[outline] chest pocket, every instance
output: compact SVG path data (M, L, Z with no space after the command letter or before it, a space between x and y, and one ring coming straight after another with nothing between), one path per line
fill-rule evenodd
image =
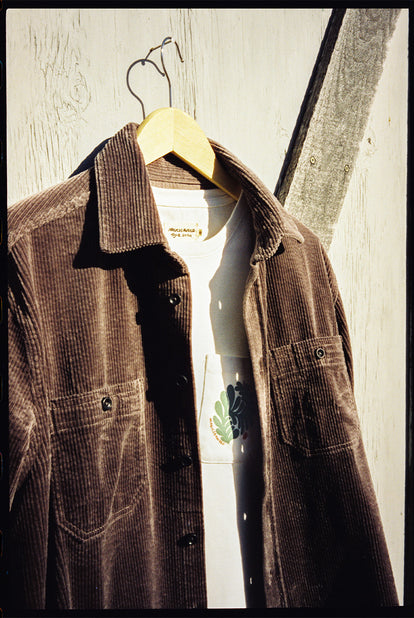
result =
M282 440L307 456L337 452L350 446L359 436L359 424L354 397L347 370L340 335L307 340L272 350L270 364L272 390L277 420Z
M105 527L128 513L140 497L146 481L146 471L144 433L144 412L145 398L143 380L137 380L84 394L70 396L52 401L52 471L56 503L56 515L58 523L80 539L87 539L100 533Z

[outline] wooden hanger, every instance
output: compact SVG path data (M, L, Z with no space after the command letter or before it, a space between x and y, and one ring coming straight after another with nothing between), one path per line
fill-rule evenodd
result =
M147 165L159 158L169 153L173 153L201 174L215 185L237 200L241 192L240 186L236 180L228 174L219 162L206 136L194 119L184 112L178 109L170 107L155 110L147 117L139 127L137 132L138 142Z
M223 167L218 160L206 136L195 120L184 112L171 106L171 83L163 61L163 48L166 43L175 42L181 61L183 61L178 45L171 37L166 37L161 45L161 60L164 72L169 84L170 107L157 109L144 119L137 131L138 143L143 154L146 165L167 154L172 153L181 159L211 182L236 200L240 197L241 189L239 184ZM152 51L158 48L152 48L148 54L145 60Z

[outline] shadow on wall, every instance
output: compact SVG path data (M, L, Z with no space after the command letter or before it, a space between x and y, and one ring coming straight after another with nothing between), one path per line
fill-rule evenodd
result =
M105 146L108 142L110 138L106 138L108 139L103 140L99 145L94 148L78 166L70 175L69 177L72 177L92 167L93 167L95 158L98 154Z

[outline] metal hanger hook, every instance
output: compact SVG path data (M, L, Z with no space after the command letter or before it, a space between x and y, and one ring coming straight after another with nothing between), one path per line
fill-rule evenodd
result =
M163 70L168 82L169 88L169 106L172 107L172 88L170 78L166 69L164 62L164 46L169 43L175 43L176 48L180 59L183 64L184 60L182 56L177 42L170 36L168 36L162 41L161 46L161 62Z
M147 62L155 67L162 77L166 76L160 69L157 64L148 58L149 54L144 58L138 59L131 64L127 70L126 79L127 86L131 94L140 102L142 108L143 120L146 116L145 111L144 104L141 98L132 90L129 79L130 74L131 70L135 65L139 63L144 66Z
M164 39L160 45L150 48L146 56L135 61L130 65L127 71L126 80L127 86L131 94L140 102L142 109L143 119L146 119L144 104L142 100L132 89L129 80L131 69L138 63L145 65L147 62L154 66L161 76L167 78L169 89L169 106L172 107L172 91L171 82L167 71L165 67L163 54L165 45L174 42L181 62L184 62L181 52L177 43L170 35ZM149 59L149 56L156 50L161 48L161 61L164 72L161 71L159 67L154 61Z

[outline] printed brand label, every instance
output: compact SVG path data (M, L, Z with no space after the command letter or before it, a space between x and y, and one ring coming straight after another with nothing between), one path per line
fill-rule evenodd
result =
M193 225L195 226L191 226L173 227L171 226L167 228L167 235L173 238L188 238L199 239L203 236L203 231L201 227L197 224Z

